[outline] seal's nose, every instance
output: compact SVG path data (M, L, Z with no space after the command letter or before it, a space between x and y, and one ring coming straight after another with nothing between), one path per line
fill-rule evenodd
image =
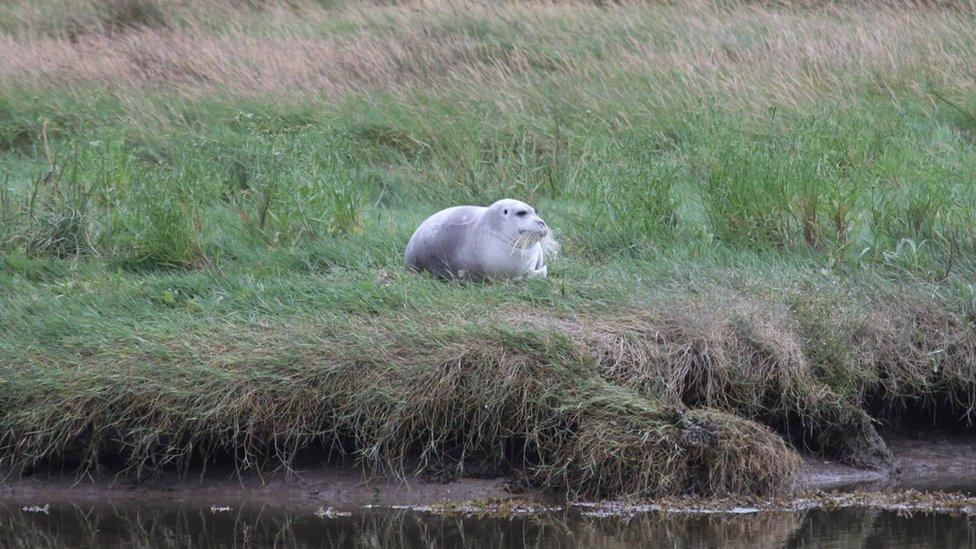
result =
M537 225L543 237L547 236L549 231L547 226L545 222L540 219L537 219Z

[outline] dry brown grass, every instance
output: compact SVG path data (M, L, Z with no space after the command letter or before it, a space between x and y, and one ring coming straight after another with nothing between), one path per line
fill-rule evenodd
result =
M348 93L434 84L439 79L453 78L473 79L486 77L485 71L479 71L458 61L473 48L459 40L446 41L434 49L425 47L425 39L417 34L394 40L368 37L339 41L292 37L258 38L235 33L228 36L196 35L180 31L160 31L148 30L127 34L120 38L96 36L73 43L56 39L39 40L28 46L14 38L4 38L0 45L0 55L15 61L5 64L0 76L5 82L28 83L32 85L97 85L116 90L151 89L165 91L174 90L189 96L218 92L239 95L290 95L338 97ZM430 73L428 67L438 67L439 74Z
M552 73L577 84L644 74L662 104L673 104L691 94L722 97L742 103L794 105L817 98L845 96L867 84L883 93L886 87L931 85L974 92L974 19L956 10L913 6L835 6L801 9L744 4L720 7L703 1L677 7L628 4L603 8L587 2L495 4L470 1L405 3L392 6L356 5L328 11L309 6L244 9L212 1L195 10L160 7L159 25L122 27L91 24L74 33L42 33L43 13L26 4L13 11L34 32L9 30L0 40L0 83L33 86L95 85L112 89L165 89L193 96L209 93L335 98L372 91L399 92L447 88L484 89L501 101L517 104L538 91L528 78ZM626 93L626 89L610 88L601 94Z

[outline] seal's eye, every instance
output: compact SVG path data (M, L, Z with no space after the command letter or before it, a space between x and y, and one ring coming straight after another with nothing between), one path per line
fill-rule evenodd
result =
M524 217L526 214L527 216L527 211L523 210L518 212L515 214L519 217Z

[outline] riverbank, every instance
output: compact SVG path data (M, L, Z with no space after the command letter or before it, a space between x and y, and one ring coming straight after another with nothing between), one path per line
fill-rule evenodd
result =
M526 487L580 498L771 497L788 493L807 453L860 468L888 470L893 457L880 432L916 423L971 433L976 400L976 216L975 89L966 77L976 57L976 20L966 2L928 6L705 2L647 4L440 2L418 4L117 1L79 1L66 10L58 1L0 5L0 57L18 60L0 67L0 464L14 478L54 469L82 476L111 470L132 481L214 466L249 475L290 468L311 456L333 456L374 475L409 476L423 470L448 480L477 466L519 478ZM446 283L407 273L401 256L408 237L425 217L449 205L490 203L506 195L535 205L563 245L545 280L478 285Z
M414 464L460 473L475 460L504 471L520 471L532 486L594 497L781 493L793 483L801 447L856 466L890 467L890 453L874 426L934 422L964 430L974 372L970 366L976 343L968 324L922 292L934 287L917 282L892 293L892 281L867 282L778 266L776 283L754 270L709 269L718 280L704 284L706 274L662 288L657 280L680 280L687 268L703 273L701 264L683 262L656 276L637 265L577 267L576 274L525 285L451 285L399 271L349 271L252 279L246 270L100 277L81 271L18 284L33 291L6 293L3 397L4 465L22 473L53 466L88 472L106 464L136 478L203 464L273 471L309 454L345 456L369 470L409 474ZM596 291L603 295L602 311L592 303Z

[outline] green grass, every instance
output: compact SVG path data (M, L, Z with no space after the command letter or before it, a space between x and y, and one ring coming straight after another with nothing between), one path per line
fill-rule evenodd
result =
M901 10L863 6L827 13L803 8L698 5L690 16L668 6L471 6L459 13L440 6L422 21L405 7L241 8L222 22L163 3L139 2L110 16L85 8L66 20L47 20L24 7L5 7L8 18L36 26L34 36L0 25L27 52L63 34L86 40L163 40L156 32L189 33L189 20L226 39L227 67L236 67L235 43L289 38L327 42L337 36L366 43L346 48L349 74L333 94L251 81L245 73L198 73L128 53L160 74L151 85L84 80L48 84L12 70L0 85L0 462L18 470L61 460L84 468L118 457L135 474L203 459L229 459L241 468L287 466L300 452L326 448L373 466L399 468L477 456L526 470L535 484L588 496L774 492L789 487L799 450L811 450L863 465L883 465L888 455L871 422L921 414L968 427L976 397L975 189L976 94L941 68L973 61L976 21L965 11L926 9L910 19ZM457 285L408 274L401 263L405 242L424 217L449 205L488 203L506 196L534 203L563 246L548 279L521 284ZM863 39L861 28L907 41L852 43L868 61L853 65L820 31ZM392 70L369 56L371 40L397 41L403 52ZM810 48L794 60L776 52L778 31ZM396 71L407 84L385 79L383 70ZM584 20L593 35L574 32Z

